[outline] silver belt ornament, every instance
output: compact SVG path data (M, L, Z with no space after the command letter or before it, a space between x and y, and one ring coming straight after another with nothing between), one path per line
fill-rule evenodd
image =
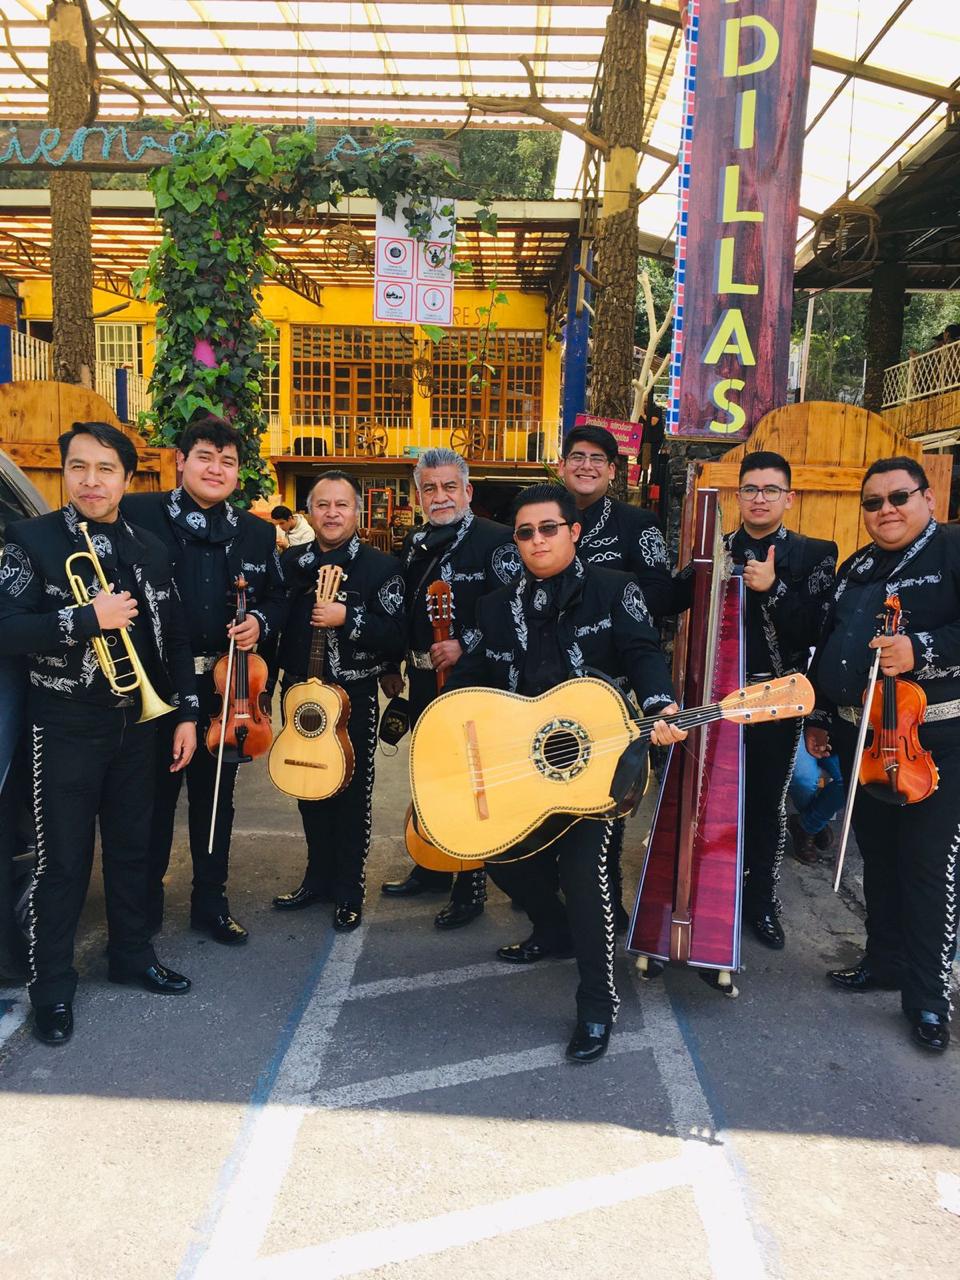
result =
M940 703L928 704L924 718L924 723L937 722L960 717L960 698ZM862 707L843 706L836 709L839 717L854 725L859 725L862 711Z
M194 669L194 673L198 675L206 674L213 670L219 660L219 655L195 655L193 661Z
M407 655L407 662L409 666L419 670L434 670L432 659L429 651L410 651Z

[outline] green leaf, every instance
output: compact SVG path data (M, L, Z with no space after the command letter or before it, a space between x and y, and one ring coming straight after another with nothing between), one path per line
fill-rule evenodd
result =
M434 325L424 324L420 326L422 330L432 342L439 343L444 340L447 334L444 328Z

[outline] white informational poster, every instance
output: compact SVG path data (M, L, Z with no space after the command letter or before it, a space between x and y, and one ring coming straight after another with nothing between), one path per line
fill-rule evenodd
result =
M408 201L400 196L395 218L388 218L379 206L377 210L374 293L374 321L388 323L412 323L448 326L452 323L453 291L452 265L455 234L455 212L447 218L438 213L434 216L428 242L419 242L409 235L401 210ZM434 203L437 210L454 207L454 201L437 198Z

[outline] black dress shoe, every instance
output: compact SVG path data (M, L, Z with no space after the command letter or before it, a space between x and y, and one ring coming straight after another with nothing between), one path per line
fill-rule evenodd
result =
M856 992L864 992L874 990L897 990L900 984L894 976L876 972L864 958L855 968L828 972L827 977L835 985L845 990Z
M58 1045L67 1043L72 1036L74 1027L72 1005L66 1001L49 1005L36 1006L34 1010L33 1033L36 1038L45 1044Z
M157 994L181 994L190 990L191 982L188 978L167 968L157 961L144 969L133 972L110 968L108 973L109 981L119 984L139 985L149 992Z
M248 931L227 912L213 916L199 916L191 914L191 928L196 931L207 933L213 940L224 945L236 946L245 944L248 940Z
M532 937L516 944L511 944L497 949L497 957L503 961L514 964L531 964L550 958L562 959L571 958L575 953L572 945L553 947L541 944Z
M272 906L276 909L282 911L297 911L316 904L328 904L334 900L329 894L310 889L303 884L295 891L277 896L272 899Z
M454 929L467 925L483 913L484 907L482 903L460 903L450 902L438 913L434 920L435 927L442 930Z
M785 934L775 911L771 908L765 911L748 917L748 922L758 940L768 948L778 950L783 949L785 944Z
M949 1043L950 1036L948 1016L925 1010L919 1010L908 1013L911 1024L912 1039L923 1048L938 1052L944 1051Z
M612 1026L608 1023L578 1022L575 1030L566 1050L567 1059L583 1063L595 1061L604 1055L608 1047Z
M411 872L404 880L387 882L382 884L381 891L384 895L394 897L411 897L430 892L449 892L449 880L439 885L434 885L419 878L415 873Z
M790 814L787 819L787 824L792 843L792 849L794 858L804 865L809 866L816 865L819 861L819 855L813 836L807 833L800 822L798 815Z
M334 931L347 932L354 930L361 924L362 914L361 908L347 903L341 903L336 906L333 923Z

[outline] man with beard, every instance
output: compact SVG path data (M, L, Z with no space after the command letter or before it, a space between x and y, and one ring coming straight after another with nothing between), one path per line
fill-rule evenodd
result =
M853 812L853 829L864 864L863 881L867 912L865 954L856 966L827 974L836 987L855 993L898 988L914 1042L930 1051L944 1051L949 1043L952 967L957 945L957 860L960 843L957 796L960 791L960 533L934 519L934 498L922 465L907 456L876 461L865 473L861 495L864 525L872 540L841 565L810 674L817 692L817 708L807 721L807 747L815 758L824 758L834 745L847 786L855 786L860 762L853 759L869 669L879 648L881 677L901 677L918 685L927 698L925 719L919 730L920 746L930 752L939 774L939 786L925 799L902 805L860 788ZM895 635L877 635L886 597L898 595L903 613L901 631Z
M279 642L279 664L284 672L281 692L306 679L314 629L325 628L327 635L322 678L343 688L350 698L348 730L355 761L352 779L341 792L325 800L298 800L307 846L307 867L299 888L272 899L275 909L292 912L319 903L334 903L334 929L350 932L361 923L366 861L370 843L378 701L377 681L388 660L397 661L403 654L406 628L403 607L403 581L393 557L360 542L357 531L362 499L354 481L343 471L330 470L318 479L307 498L308 518L316 536L310 547L291 547L281 559L288 596L288 611ZM341 601L316 602L318 571L325 565L339 566L344 572Z
M537 697L567 681L600 671L624 693L631 688L645 716L677 713L666 664L641 590L634 576L584 563L576 552L581 530L573 497L560 485L540 484L523 491L516 501L514 536L525 568L520 582L484 597L477 609L478 640L450 678L454 687L478 685ZM593 1062L605 1053L619 1003L614 981L615 928L608 859L616 818L603 820L580 820L532 856L504 862L497 858L487 863L488 874L529 916L534 930L526 940L500 948L496 955L506 963L525 965L574 954L578 962L577 1023L566 1053L575 1062ZM663 747L684 739L687 733L657 719L650 740Z
M88 887L99 820L108 929L108 977L115 983L136 982L152 993L175 994L189 991L190 981L160 964L148 937L147 871L156 753L162 751L159 767L178 776L195 752L197 707L191 657L169 559L160 541L120 516L120 500L137 468L136 447L122 432L106 423L76 423L59 440L67 504L62 510L10 525L0 570L0 655L27 658L37 858L29 905L29 992L34 1011L34 1033L44 1044L64 1044L74 1032L72 1004L78 976L73 964L74 937ZM160 698L178 705L161 718L140 722L143 687L118 695L110 685L91 642L99 638L115 661L118 681L126 685L134 674L119 632L126 631L145 674ZM71 555L89 552L82 523L111 590L103 590L94 566L86 560L72 562L71 573L81 580L91 602L76 607L66 565ZM157 727L170 721L166 736Z
M273 525L233 506L229 501L238 486L241 439L233 426L207 415L186 429L178 444L177 461L182 477L180 486L169 492L130 495L123 506L129 520L153 532L167 546L186 613L200 705L199 737L202 744L219 702L212 671L232 636L238 649L246 652L277 632L284 605L281 570ZM215 757L202 745L183 774L158 767L156 804L151 843L150 883L152 932L162 928L164 900L163 880L169 864L177 803L184 774L187 781L189 835L193 869L190 926L224 945L243 945L249 934L231 914L226 894L229 852L234 812L232 800L239 764L223 763L212 854L208 854L216 765ZM243 624L236 626L236 580L241 573L246 580L249 611Z
M472 493L467 462L451 449L439 448L423 452L414 470L414 479L427 524L409 535L399 555L405 588L407 631L406 673L408 678L411 728L437 692L437 672L449 673L477 641L475 618L478 599L493 589L517 580L521 564L508 527L474 516L470 508ZM482 914L485 897L485 876L482 870L459 873L453 880L451 899L434 920L439 929L463 927ZM448 582L453 596L452 638L434 644L426 603L426 589L436 578ZM451 875L415 866L404 880L384 883L381 890L388 896L415 896L427 891L445 891L451 886ZM380 682L387 697L396 697L404 687L399 673L387 673Z

